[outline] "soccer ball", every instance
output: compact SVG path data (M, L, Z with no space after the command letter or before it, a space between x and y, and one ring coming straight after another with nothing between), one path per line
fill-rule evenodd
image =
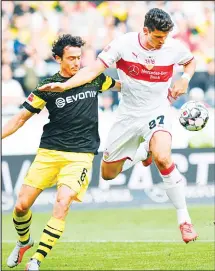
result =
M202 130L205 126L209 118L208 110L207 109L203 103L195 101L189 101L184 104L183 105L180 110L180 114L179 121L182 126L186 129L190 131L197 131Z

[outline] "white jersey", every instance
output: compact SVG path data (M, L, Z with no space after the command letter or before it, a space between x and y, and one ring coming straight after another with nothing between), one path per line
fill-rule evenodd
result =
M121 92L122 96L118 109L118 114L121 116L130 116L139 117L147 115L161 106L169 106L167 97L173 74L173 68L175 64L184 65L190 62L193 58L193 56L189 50L178 40L171 38L167 38L164 45L159 50L149 50L143 47L140 43L140 33L135 32L131 32L123 35L112 41L97 57L109 68L113 63L116 63L119 78L122 84Z

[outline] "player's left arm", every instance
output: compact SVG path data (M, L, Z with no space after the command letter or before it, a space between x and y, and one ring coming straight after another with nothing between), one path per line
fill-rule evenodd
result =
M191 79L195 71L196 66L196 62L194 58L189 62L189 63L183 66L184 73L183 74L179 80L175 81L173 86L171 94L173 98L177 99L180 96L186 93L188 88L189 82Z
M174 82L171 93L172 97L175 99L180 96L186 93L188 88L189 82L191 79L195 71L196 67L196 62L193 55L190 51L188 47L181 42L180 41L176 41L175 51L176 50L177 50L176 54L176 58L175 60L178 65L183 65L183 70L184 72L180 79Z

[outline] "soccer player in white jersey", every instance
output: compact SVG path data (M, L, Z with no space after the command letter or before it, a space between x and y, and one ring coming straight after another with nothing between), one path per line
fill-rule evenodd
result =
M187 208L181 174L176 167L171 156L171 120L170 105L167 97L172 78L174 65L178 64L183 66L184 72L180 79L174 83L171 94L174 99L187 92L188 84L195 71L195 61L190 51L179 41L169 37L169 33L173 28L173 23L169 15L161 9L153 8L146 13L143 30L140 33L134 32L127 33L113 40L98 56L97 60L89 66L82 69L73 77L64 83L53 83L42 86L39 90L48 91L64 91L81 85L92 80L115 62L121 84L121 92L122 96L118 107L116 120L108 136L106 148L104 152L102 166L102 177L106 180L114 179L123 169L126 160L134 160L138 148L143 140L147 151L151 154L163 180L167 194L177 211L177 217L183 240L187 243L196 239L197 235L193 227Z

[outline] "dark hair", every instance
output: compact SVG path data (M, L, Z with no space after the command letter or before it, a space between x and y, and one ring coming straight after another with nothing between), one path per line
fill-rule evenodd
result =
M85 41L83 41L81 37L77 36L73 36L69 34L63 34L62 36L58 36L60 37L55 41L53 42L52 47L52 54L54 58L56 55L62 58L63 54L63 51L66 46L77 47L81 48L85 43Z
M169 14L162 10L157 8L153 8L147 12L145 16L144 27L146 27L148 28L150 32L155 30L155 29L160 31L167 32L171 31L172 30L174 25Z

